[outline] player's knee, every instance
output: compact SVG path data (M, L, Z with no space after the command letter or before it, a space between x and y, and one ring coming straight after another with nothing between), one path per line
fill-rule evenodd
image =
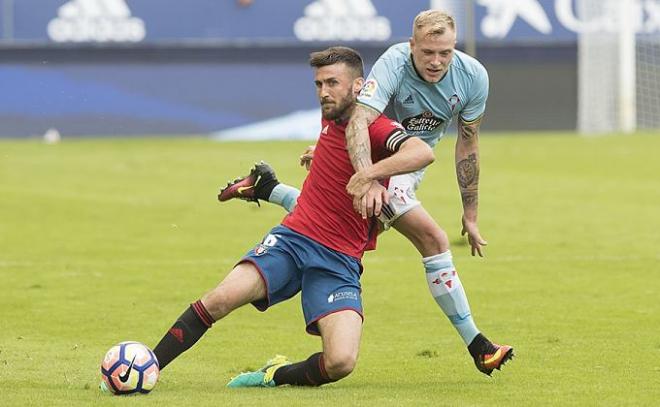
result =
M218 287L205 295L202 299L203 304L209 313L215 320L219 320L231 312L235 307L228 294L222 287Z
M357 353L343 351L329 354L324 352L324 365L326 372L330 379L335 380L341 379L349 375L355 368L357 361Z
M446 232L436 225L428 225L427 227L423 227L416 230L415 236L418 243L417 246L422 255L426 257L444 252L449 250L449 240Z

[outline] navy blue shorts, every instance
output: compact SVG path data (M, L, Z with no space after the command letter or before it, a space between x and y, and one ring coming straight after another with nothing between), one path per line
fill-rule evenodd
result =
M361 298L360 276L362 269L359 260L326 247L286 227L279 225L271 230L261 243L247 253L238 263L250 262L255 265L267 286L267 298L252 303L258 310L264 311L271 306L288 299L300 292L307 333L319 335L317 321L327 315L344 310L353 310L363 317Z

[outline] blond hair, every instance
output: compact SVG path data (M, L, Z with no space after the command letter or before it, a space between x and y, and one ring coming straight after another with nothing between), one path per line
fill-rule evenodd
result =
M456 30L456 26L454 18L446 12L439 10L427 10L419 13L415 18L413 24L413 35L414 37L419 31L421 34L424 29L423 36L442 35L448 28L455 32Z

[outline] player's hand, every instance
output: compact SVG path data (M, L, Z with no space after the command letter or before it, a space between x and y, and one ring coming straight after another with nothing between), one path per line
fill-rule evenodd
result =
M300 164L301 166L305 166L306 170L309 171L311 167L315 149L316 145L311 145L306 148L304 152L300 157Z
M355 210L365 219L372 216L379 216L383 205L389 203L389 194L386 188L377 181L372 181L366 193L361 197L354 197L353 204Z
M369 178L365 175L364 171L358 171L351 177L346 187L346 191L354 198L363 197L369 190L372 185L374 181Z
M487 241L484 240L481 236L476 222L466 220L465 216L462 217L462 228L461 235L467 235L469 243L471 247L471 253L474 257L476 252L480 257L483 257L482 248L487 245Z

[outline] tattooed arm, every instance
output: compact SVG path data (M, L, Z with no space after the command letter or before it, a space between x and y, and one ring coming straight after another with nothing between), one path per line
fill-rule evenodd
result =
M350 159L355 171L359 171L372 165L370 140L368 128L381 113L370 107L357 103L346 128L346 135L347 147Z
M356 172L371 167L373 164L371 158L371 145L368 127L382 114L371 107L357 103L346 128L346 140L348 153L352 164ZM362 208L364 205L359 206L356 203L361 201L372 187L379 188L380 186L376 180L370 183L366 183L357 188L353 188L350 192L354 199L354 206ZM371 194L377 198L368 198L372 201L370 206L379 206L381 203L382 194ZM366 210L359 209L359 211L364 219L369 216Z
M457 178L463 206L463 213L462 222L463 226L462 235L467 234L471 249L471 253L474 257L475 253L483 257L482 249L487 243L481 236L477 224L478 206L479 164L479 151L478 146L479 128L481 121L481 117L471 122L466 122L459 118L455 155Z

